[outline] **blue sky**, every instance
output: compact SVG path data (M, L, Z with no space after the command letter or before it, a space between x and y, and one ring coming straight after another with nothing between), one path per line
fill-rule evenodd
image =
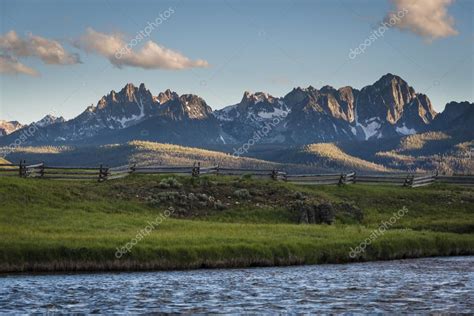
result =
M349 85L359 88L372 83L388 72L399 75L418 91L427 94L439 112L448 101L473 101L474 51L473 0L429 0L439 3L438 8L414 7L407 14L407 22L390 28L353 59L349 58L349 52L365 41L387 16L391 12L397 12L406 1L429 1L425 0L386 0L248 1L130 1L119 0L51 1L0 0L1 37L14 30L17 37L29 46L33 35L58 43L71 58L52 61L38 50L23 55L4 48L1 53L18 66L20 62L28 71L15 73L9 68L0 73L0 119L17 120L26 123L39 119L47 113L72 118L112 90L120 90L128 81L137 85L142 82L155 94L169 88L181 94L192 93L203 97L211 107L218 108L239 102L245 90L267 92L275 96L283 96L296 86L319 88L326 84L338 87ZM103 51L110 42L103 39L120 38L127 43L170 8L173 12L151 31L149 36L135 45L129 59L116 60L114 65L109 54ZM157 50L163 48L170 49L174 64L160 55L145 66L145 56L156 53L156 49L142 49L148 39L156 44ZM433 25L419 24L419 16L447 9L446 21L433 21Z

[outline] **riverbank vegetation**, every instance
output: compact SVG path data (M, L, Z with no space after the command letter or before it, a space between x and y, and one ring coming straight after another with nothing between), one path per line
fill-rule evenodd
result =
M103 183L41 180L37 179L0 178L0 272L40 271L69 271L179 269L210 267L239 267L348 262L445 255L474 255L474 192L473 188L444 185L434 185L416 189L388 186L353 185L343 186L302 186L281 182L254 179L250 177L201 177L135 176ZM351 251L365 242L365 250L351 256ZM131 249L117 257L117 250L127 246ZM408 211L394 219L394 213L404 208ZM369 238L384 225L385 230L374 238ZM147 227L158 218L162 219L148 231Z

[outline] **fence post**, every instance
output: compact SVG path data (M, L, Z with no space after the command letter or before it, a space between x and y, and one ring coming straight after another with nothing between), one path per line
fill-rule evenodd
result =
M136 164L133 164L130 168L130 173L134 173L136 170Z
M273 169L271 173L271 177L273 180L277 180L277 173L275 169Z
M20 160L19 171L19 176L22 177L26 177L26 160Z
M103 178L102 176L103 181L106 181L108 177L109 170L108 166L107 168L104 168L103 171Z
M193 165L192 172L192 176L195 177L199 176L200 172L200 162L197 163L197 167L196 165L196 161Z
M40 177L43 178L44 176L44 162L42 162L40 168Z
M356 171L354 171L353 178L353 184L357 183L356 182L356 175L357 175Z
M218 177L219 173L219 164L217 164L216 169L216 174Z
M343 185L344 183L344 173L341 173L338 185Z
M101 182L102 180L102 173L103 165L101 164L99 168L99 175L98 182Z
M19 177L22 177L23 173L22 171L22 167L23 165L22 160L20 160L19 167Z

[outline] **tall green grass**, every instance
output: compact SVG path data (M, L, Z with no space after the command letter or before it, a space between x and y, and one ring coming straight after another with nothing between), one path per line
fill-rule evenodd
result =
M335 202L352 201L366 211L362 224L300 225L292 222L284 208L255 208L235 207L191 220L168 218L120 259L115 258L115 250L128 242L151 221L164 211L134 197L121 194L128 188L146 189L156 185L162 177L138 176L106 183L55 181L10 178L0 180L0 272L37 271L119 270L156 269L181 269L205 267L237 267L348 262L442 255L474 254L473 215L473 189L438 185L417 189L358 185L342 187L329 186L311 187L249 179L244 180L249 186L260 187L266 185L284 190L303 192L307 195ZM383 235L368 246L366 251L355 258L349 256L350 249L356 247L380 225L380 221L388 219L394 211L403 206L408 208L408 213ZM211 178L221 186L232 185L237 179L229 177ZM183 177L182 182L192 180Z

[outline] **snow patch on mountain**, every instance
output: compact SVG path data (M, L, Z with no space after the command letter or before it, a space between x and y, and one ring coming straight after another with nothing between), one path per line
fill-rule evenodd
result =
M134 94L133 96L133 100L137 105L140 110L140 114L135 114L129 117L125 116L126 117L112 117L112 119L120 124L120 128L125 128L135 124L142 120L145 116L145 112L143 103L141 98L140 97L139 102Z
M276 117L286 117L290 112L291 111L285 108L274 108L272 112L261 111L257 114L260 118L267 119L272 119Z
M357 129L355 127L351 126L350 127L351 131L353 135L357 135Z
M231 117L230 118L229 112L236 109L238 105L236 104L237 105L232 105L225 107L220 110L214 111L213 113L214 117L220 121L232 121L235 119ZM236 117L239 117L240 113L238 111L236 114Z
M363 130L365 135L365 139L367 140L376 135L379 133L379 130L381 126L381 124L379 123L377 118L373 118L366 121L366 126L365 126L361 124L359 125Z
M357 110L355 112L355 120L356 126L361 128L364 134L366 140L370 139L372 137L377 136L377 138L381 138L381 133L379 133L379 128L380 130L381 124L378 118L377 117L373 117L367 120L363 124L358 121ZM352 132L354 133L354 129L351 127Z
M405 123L400 127L396 127L396 132L400 134L401 135L411 135L417 133L417 131L413 128L411 128L411 129L406 126Z

